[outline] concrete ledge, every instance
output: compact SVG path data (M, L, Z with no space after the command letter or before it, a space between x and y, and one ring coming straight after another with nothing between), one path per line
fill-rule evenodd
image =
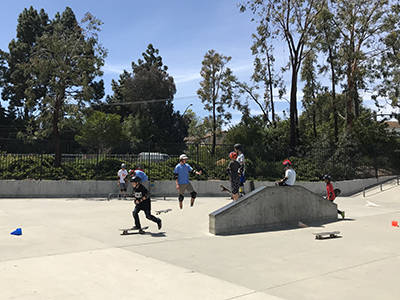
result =
M260 187L236 201L229 204L215 211L209 215L209 231L214 234L223 235L264 231L284 227L293 227L297 225L299 221L307 224L318 223L329 223L337 220L337 205L312 192L301 186L281 187Z
M0 198L18 198L26 197L30 198L41 197L46 198L51 197L55 198L78 197L106 197L110 193L118 193L119 188L116 181L103 181L89 180L85 181L63 180L56 181L50 180L0 180ZM385 176L378 179L374 178L334 182L334 187L341 189L342 193L341 195L345 196L360 192L366 187L395 178L397 176ZM210 180L206 181L192 181L193 186L200 196L220 197L227 196L227 192L221 192L220 185L230 186L229 181L215 180ZM155 181L151 183L150 188L152 195L157 196L176 197L177 193L175 186L175 181L170 180L168 181ZM324 182L296 182L296 185L302 186L319 195L326 195L326 188ZM256 181L254 183L255 188L263 186L274 186L274 182ZM250 192L250 181L245 182L245 191ZM129 186L128 192L132 190Z

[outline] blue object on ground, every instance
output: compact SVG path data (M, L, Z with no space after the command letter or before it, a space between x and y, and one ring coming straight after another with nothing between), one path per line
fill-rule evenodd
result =
M11 235L22 235L22 229L20 228L18 228L12 232L11 231Z

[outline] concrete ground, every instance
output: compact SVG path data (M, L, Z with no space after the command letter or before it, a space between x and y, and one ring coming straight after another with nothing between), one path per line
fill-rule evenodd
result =
M148 233L144 235L136 234L121 236L118 229L132 226L132 202L120 200L104 201L93 201L99 199L0 199L0 299L232 299L246 300L265 299L375 299L400 299L400 286L397 282L400 265L400 229L391 225L392 220L400 221L400 186L389 182L381 192L379 187L367 192L365 198L361 195L337 199L338 207L346 211L346 219L319 227L312 227L260 233L228 236L215 236L208 233L208 214L229 202L226 198L198 198L193 208L189 207L187 197L182 212L175 198L157 199L151 204L154 210L172 208L171 212L160 215L163 221L163 228L159 231L156 225L141 215L142 225L149 225ZM342 238L315 240L313 232L340 230ZM22 236L14 236L9 233L18 227L22 227Z

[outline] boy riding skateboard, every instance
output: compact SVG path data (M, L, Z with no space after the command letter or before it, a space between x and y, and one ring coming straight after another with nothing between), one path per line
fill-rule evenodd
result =
M142 209L146 216L146 218L158 224L158 229L161 229L162 225L161 219L156 217L151 214L151 204L150 197L146 188L141 184L141 180L139 176L135 176L131 178L133 190L134 201L136 206L132 214L134 219L135 225L132 229L136 229L139 230L139 233L143 234L144 232L141 227L139 217L139 213Z

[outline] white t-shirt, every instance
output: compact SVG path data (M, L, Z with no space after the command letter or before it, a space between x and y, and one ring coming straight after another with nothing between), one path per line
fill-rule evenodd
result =
M285 177L288 178L285 182L285 184L290 185L290 186L294 185L296 178L296 172L292 169L290 168L285 171Z
M244 165L245 161L245 158L243 153L242 153L240 154L239 154L236 160L241 164L239 165Z
M128 171L125 169L120 169L117 174L118 174L120 184L121 183L125 183L125 179L128 174Z

